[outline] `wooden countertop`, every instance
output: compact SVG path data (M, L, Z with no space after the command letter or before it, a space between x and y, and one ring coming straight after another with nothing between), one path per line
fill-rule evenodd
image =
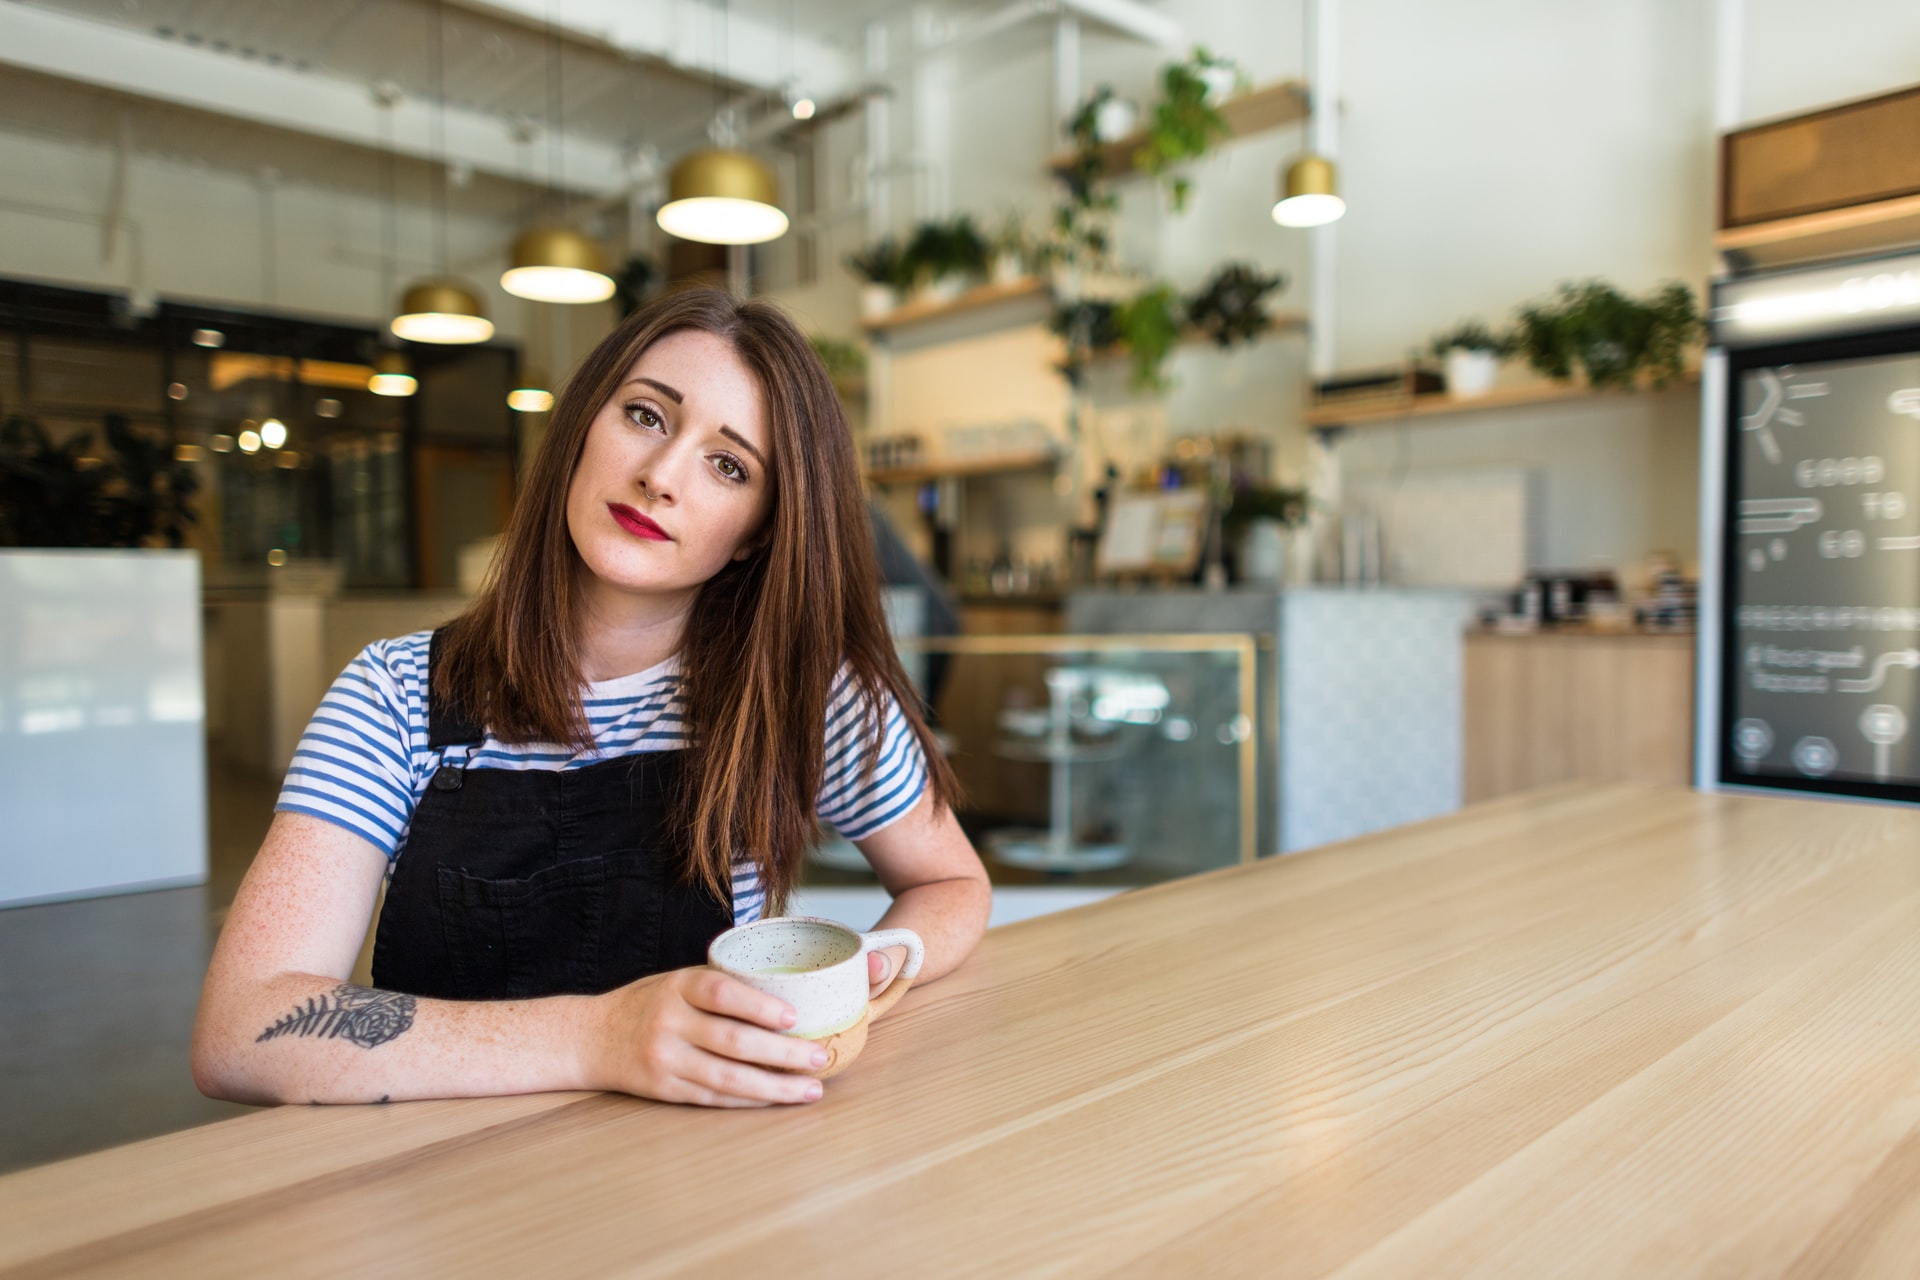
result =
M1583 784L1519 796L1399 831L1159 887L994 932L960 973L908 996L819 1106L776 1112L709 1112L585 1094L267 1112L0 1179L0 1275L925 1275L1754 1276L1911 1275L1920 1241L1920 814L1897 808Z

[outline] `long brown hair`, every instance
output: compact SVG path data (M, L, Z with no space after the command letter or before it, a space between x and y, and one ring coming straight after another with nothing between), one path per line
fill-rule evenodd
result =
M587 356L561 393L496 556L494 571L471 606L447 627L432 677L438 696L504 741L593 745L581 698L579 558L567 528L566 497L593 420L648 346L676 331L699 330L725 338L756 377L766 402L771 438L772 504L757 552L729 563L704 585L688 618L679 655L691 746L676 810L688 871L724 901L737 858L756 863L771 915L782 910L808 846L817 838L828 697L843 663L871 708L870 743L880 743L888 695L898 703L926 758L929 789L937 805L950 806L956 793L952 772L935 745L889 636L879 595L878 569L851 434L824 367L808 341L777 306L702 288L671 294L636 311Z

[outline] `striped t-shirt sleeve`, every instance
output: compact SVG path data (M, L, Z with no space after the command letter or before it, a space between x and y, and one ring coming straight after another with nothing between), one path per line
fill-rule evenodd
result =
M275 809L313 815L360 835L391 858L400 847L416 802L413 750L416 730L424 741L424 713L419 706L421 683L420 659L407 639L370 644L333 682L299 741Z
M846 667L836 677L827 715L823 779L817 809L820 817L848 840L858 841L878 832L911 811L928 786L925 756L895 698L886 694L882 731L876 742L871 705Z

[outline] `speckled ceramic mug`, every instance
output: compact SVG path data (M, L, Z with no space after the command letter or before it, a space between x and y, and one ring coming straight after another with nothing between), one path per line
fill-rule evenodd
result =
M797 1013L797 1023L786 1034L819 1041L829 1050L829 1064L813 1074L825 1077L845 1068L863 1048L868 1024L894 1005L918 975L924 960L924 943L912 930L894 929L861 933L835 921L813 917L774 917L727 930L714 939L707 954L710 965L788 1003ZM879 996L869 999L868 953L891 946L904 946L908 953L905 964Z

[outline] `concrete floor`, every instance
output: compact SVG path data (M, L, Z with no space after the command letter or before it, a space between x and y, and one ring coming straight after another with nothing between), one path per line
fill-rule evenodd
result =
M0 1174L246 1113L251 1108L204 1098L192 1085L188 1063L189 1041L202 977L220 922L270 823L278 785L209 763L209 881L207 885L0 910ZM789 911L833 918L866 930L885 909L889 899L870 874L821 872L799 890ZM997 887L992 924L999 925L1089 902L1118 891L1110 886Z
M210 872L208 885L0 910L0 1149L0 1173L218 1120L250 1109L205 1098L193 1087L188 1068L189 1041L201 981L221 917L270 822L277 784L214 768L209 779Z

